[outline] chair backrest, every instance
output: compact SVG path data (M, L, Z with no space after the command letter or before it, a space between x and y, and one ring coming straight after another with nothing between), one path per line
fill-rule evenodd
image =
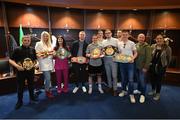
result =
M0 74L9 73L10 71L10 66L8 58L0 58Z
M168 67L171 68L177 68L177 56L172 56L171 61Z

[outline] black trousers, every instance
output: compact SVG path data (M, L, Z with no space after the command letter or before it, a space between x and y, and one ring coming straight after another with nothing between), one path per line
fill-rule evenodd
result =
M152 89L153 90L157 92L155 93L160 93L162 84L162 80L163 81L165 76L166 68L162 68L162 67L158 69L158 72L154 70L156 69L153 67L152 67L149 74L150 74L150 78Z
M32 100L34 99L34 85L33 87L34 83L34 70L29 70L31 71L18 71L17 73L17 77L16 75L17 79L17 92L18 102L22 102L23 100L23 93L25 84L25 80L27 80L29 93L31 101Z
M81 64L73 63L72 66L73 71L75 74L75 84L77 88L81 82L82 86L84 86L85 81L86 82L88 76L87 73L87 69L86 71L87 64Z

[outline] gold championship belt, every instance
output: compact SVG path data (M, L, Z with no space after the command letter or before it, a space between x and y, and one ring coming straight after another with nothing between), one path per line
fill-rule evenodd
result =
M132 60L132 56L120 54L116 54L113 59L115 62L128 63Z
M72 59L71 57L71 62L73 62L81 64L87 63L87 59L84 57L73 57Z
M49 55L53 55L53 51L45 51L41 52L37 52L36 54L41 57L48 57Z
M94 48L96 49L93 49L91 53L90 52L91 58L99 58L101 54L101 50L98 48Z
M34 62L29 58L25 58L23 62L22 63L20 62L17 64L21 66L26 70L32 70L30 69L34 68L35 64L35 62Z
M64 59L68 57L69 53L66 49L63 48L61 49L56 52L56 56L61 59Z
M105 55L108 56L113 56L117 50L117 48L113 46L108 46L104 48Z

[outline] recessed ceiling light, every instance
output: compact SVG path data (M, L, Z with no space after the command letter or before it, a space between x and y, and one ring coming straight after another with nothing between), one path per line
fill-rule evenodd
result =
M133 11L137 11L139 9L133 9Z
M30 5L30 3L26 3L26 5Z

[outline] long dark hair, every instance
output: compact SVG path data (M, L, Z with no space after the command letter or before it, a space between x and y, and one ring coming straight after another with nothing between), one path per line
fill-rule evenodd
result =
M68 50L67 45L66 47L66 42L63 36L62 35L58 35L57 38L56 46L54 48L55 51L57 51L59 47L59 43L58 40L60 37L63 41L62 45L64 49Z

